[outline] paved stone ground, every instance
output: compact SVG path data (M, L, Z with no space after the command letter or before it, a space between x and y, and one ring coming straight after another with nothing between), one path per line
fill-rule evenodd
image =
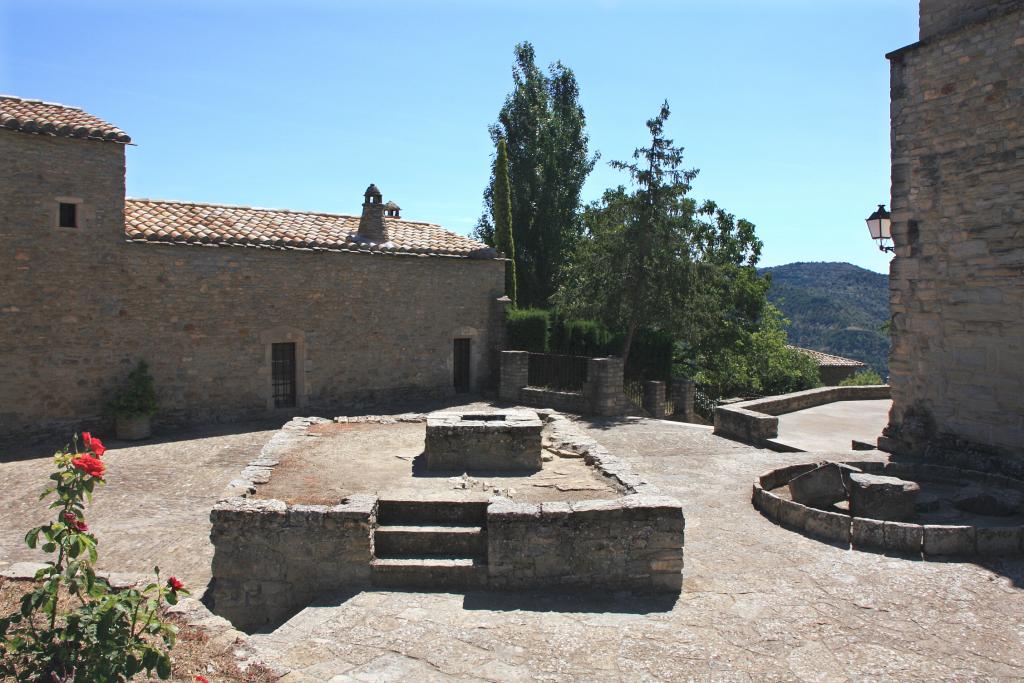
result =
M1021 679L1024 675L1024 562L930 562L851 551L831 546L778 527L760 516L749 503L751 480L764 469L819 457L754 449L713 436L708 429L652 420L584 424L590 433L668 493L681 498L688 520L683 594L670 600L624 595L375 592L329 597L306 609L276 631L252 639L261 652L301 671L289 680L380 681L482 680L635 681L711 679L836 681L849 680ZM210 554L207 514L213 500L272 433L239 427L234 435L197 431L184 440L110 450L111 483L98 494L90 519L100 535L104 566L125 571L144 571L155 561L198 587L208 580ZM25 529L45 518L32 494L44 484L49 458L0 463L0 481L9 498L0 511L0 564L38 558L20 542Z
M850 451L852 439L874 444L888 422L888 416L892 403L889 399L877 400L839 401L779 416L778 435L773 441L807 452L824 451Z
M87 509L86 518L99 540L100 568L112 571L149 572L157 564L164 575L173 574L183 579L192 591L201 594L209 580L213 548L209 541L209 511L228 483L258 452L278 427L265 424L244 424L191 430L177 435L173 441L156 439L139 444L103 439L108 448L104 458L108 466L107 484L96 489L93 505ZM52 515L38 496L48 483L55 443L44 447L19 448L15 454L23 459L0 462L0 488L7 497L0 509L0 569L19 561L45 561L49 556L27 548L22 540L27 529L46 522Z
M927 562L840 549L778 527L759 515L748 502L754 475L770 467L808 460L808 454L781 454L754 449L713 436L708 429L650 420L590 424L587 430L664 490L682 499L687 517L685 588L678 600L616 595L391 593L371 592L328 598L298 614L275 632L253 637L258 649L301 671L289 680L366 681L438 680L671 681L700 679L837 681L858 680L1018 679L1024 676L1024 561L989 564ZM859 460L883 454L858 453Z

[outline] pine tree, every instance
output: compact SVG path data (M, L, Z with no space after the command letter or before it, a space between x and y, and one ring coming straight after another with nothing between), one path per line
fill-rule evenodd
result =
M491 189L492 203L492 215L494 230L494 246L508 258L505 275L506 285L505 290L514 307L517 302L516 255L515 243L512 231L511 189L509 180L507 148L504 137L497 140L497 150L493 170L493 181Z

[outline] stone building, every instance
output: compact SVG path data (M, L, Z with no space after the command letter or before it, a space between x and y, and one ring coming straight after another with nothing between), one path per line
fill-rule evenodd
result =
M80 109L4 96L0 102L0 347L0 440L89 425L98 430L105 401L139 359L149 362L160 402L158 426L330 410L351 413L392 402L445 397L458 391L476 390L490 378L503 318L504 260L489 247L431 224L408 220L371 185L365 193L361 215L355 216L125 198L125 133Z
M891 65L892 228L895 253L890 276L893 340L890 365L893 406L883 445L898 452L935 457L955 451L997 467L1024 473L1024 226L1024 0L920 0L920 40L888 55Z
M834 386L868 368L863 362L811 349L789 345L787 346L809 357L817 363L819 370L819 376L822 383L827 386Z

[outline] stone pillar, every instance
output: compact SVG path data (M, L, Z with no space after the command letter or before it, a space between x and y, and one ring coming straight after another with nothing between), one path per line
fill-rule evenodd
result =
M500 400L516 403L520 402L520 390L528 384L529 354L525 351L502 351L500 355L500 375L499 396Z
M588 380L585 390L591 413L601 416L610 416L619 415L624 412L625 397L623 391L623 363L621 358L591 358L588 362Z
M665 383L662 381L644 381L643 405L644 409L654 418L660 419L666 417L666 400Z
M696 412L695 409L695 382L691 379L677 378L673 380L672 389L672 397L674 401L674 414L680 416L683 421L690 422L695 421Z
M508 297L503 295L494 299L492 303L488 325L487 342L488 365L489 369L487 390L492 391L497 391L500 384L500 354L506 346L507 340L506 326L507 310L511 305L511 301Z

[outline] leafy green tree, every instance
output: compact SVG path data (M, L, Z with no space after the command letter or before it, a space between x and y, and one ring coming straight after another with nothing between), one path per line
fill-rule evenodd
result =
M696 361L699 369L694 378L714 400L726 397L782 394L821 386L819 369L815 361L808 356L788 346L785 328L787 322L773 305L766 303L759 329L745 337L739 338L732 344L713 349L709 346Z
M603 197L583 210L585 237L579 243L554 301L569 314L600 319L608 328L625 332L622 354L627 364L634 337L640 328L663 329L680 342L682 355L694 359L706 348L733 344L757 330L764 305L767 282L757 276L755 266L762 246L755 234L753 224L736 218L709 201L699 203L687 195L698 170L682 170L683 149L664 136L664 125L670 114L667 101L647 124L651 139L650 146L635 150L632 162L612 161L612 167L628 172L636 189L629 191L622 186L606 191Z
M492 175L491 195L492 199L492 214L494 230L494 246L509 259L505 273L506 285L505 292L515 307L517 300L517 285L515 257L516 253L512 225L511 191L508 170L507 146L503 137L497 140L497 150Z
M496 145L499 139L506 140L510 183L511 215L519 302L523 307L537 306L546 307L556 288L562 269L581 233L579 211L582 186L598 157L589 155L584 113L578 102L579 90L573 71L560 62L553 63L546 74L536 66L534 48L528 41L515 46L514 89L507 97L490 132ZM493 175L484 194L485 211L477 226L475 236L495 247L494 194L495 179Z
M861 371L840 381L839 386L854 386L881 385L885 383L881 376L876 372L870 369Z

